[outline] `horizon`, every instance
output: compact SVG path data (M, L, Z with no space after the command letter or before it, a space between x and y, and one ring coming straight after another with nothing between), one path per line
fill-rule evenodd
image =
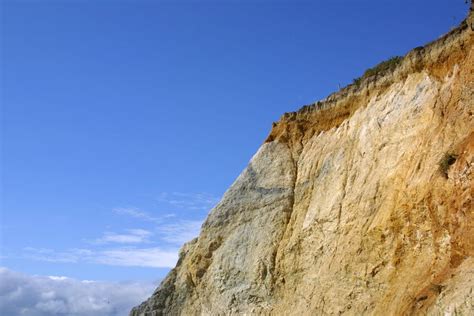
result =
M411 8L406 10L403 5L370 0L355 2L260 1L253 3L246 1L182 1L175 3L164 1L77 1L69 3L60 0L43 2L9 0L2 3L2 103L2 185L0 254L0 277L14 284L24 282L36 290L56 287L58 282L74 293L83 291L83 286L121 284L116 304L125 297L136 299L149 295L177 261L179 247L198 235L203 220L244 168L270 132L271 124L283 114L325 98L362 75L364 71L393 56L404 55L414 48L437 39L464 20L469 5L462 1L401 1ZM109 306L99 311L113 314L117 311ZM104 293L94 289L97 298Z

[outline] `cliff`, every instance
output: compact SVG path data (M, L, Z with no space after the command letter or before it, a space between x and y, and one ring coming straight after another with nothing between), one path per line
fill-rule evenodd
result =
M473 194L474 136L474 17L472 13L459 27L430 44L414 49L405 56L375 68L351 85L321 101L284 115L273 127L267 139L203 224L199 237L183 246L178 263L149 300L132 310L131 315L327 315L406 315L411 314L450 315L474 315L474 220Z

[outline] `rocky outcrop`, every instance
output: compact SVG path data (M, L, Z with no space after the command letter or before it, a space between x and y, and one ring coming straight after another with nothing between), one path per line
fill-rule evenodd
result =
M131 315L340 315L418 315L474 315L474 228L473 181L474 151L474 40L471 15L456 29L432 43L409 52L395 68L366 77L321 101L285 115L274 125L268 138L204 223L199 237L182 247L179 261L150 299L132 310Z

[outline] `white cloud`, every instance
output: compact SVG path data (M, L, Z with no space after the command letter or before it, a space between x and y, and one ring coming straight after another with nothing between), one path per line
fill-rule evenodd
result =
M145 221L155 223L161 223L166 219L171 218L176 216L176 214L172 213L170 213L163 215L159 217L152 216L152 215L144 211L142 211L136 208L114 208L113 212L120 215L124 215L135 218Z
M140 303L152 294L157 285L153 283L84 281L63 277L31 276L0 267L0 309L2 315L15 316L19 315L32 316L60 315L81 316L112 316L127 315L132 307Z
M48 276L48 278L50 278L52 280L60 281L65 280L69 279L68 278L64 276Z
M163 192L157 197L158 201L164 202L176 207L189 210L208 210L215 206L219 200L219 197L213 195L208 193L193 193L173 192L169 193L167 192Z
M136 208L117 208L113 210L117 214L125 215L153 223L154 228L149 230L141 229L128 229L121 232L115 232L107 231L99 238L89 242L88 248L69 248L65 250L57 250L45 248L36 248L26 247L19 257L39 261L66 263L89 263L119 266L151 267L158 268L173 268L177 262L179 248L185 243L198 236L203 220L183 220L177 219L169 220L176 214L167 214L158 218ZM163 193L160 198L170 204L191 209L203 209L212 207L219 201L217 197L204 193L186 193L174 192L172 193ZM149 243L148 247L140 247L140 244ZM161 247L154 247L159 243ZM134 247L123 247L129 245Z
M198 236L202 222L202 220L180 220L167 224L163 224L156 226L154 233L143 229L131 229L125 230L126 233L105 232L102 237L92 242L93 248L71 248L64 250L57 250L45 248L38 248L28 247L24 248L21 257L28 259L39 261L63 263L91 263L118 266L153 267L156 268L173 268L177 262L179 249L184 243L189 241ZM168 244L171 246L166 248L156 247L120 246L114 247L110 244L130 244L151 243L150 237L154 235L155 237L154 243L159 242Z
M175 223L173 223L162 225L157 228L157 233L161 239L167 242L177 245L181 245L191 240L199 235L200 230L203 220L182 220Z
M107 250L100 253L94 260L97 263L119 266L153 267L156 268L168 267L170 268L175 266L178 259L178 249L170 251L166 251L159 248L144 248L146 249L122 248L124 249Z
M95 243L103 244L108 243L131 243L136 244L141 243L145 243L149 242L149 238L152 234L151 232L146 230L140 229L128 229L126 234L119 234L112 232L105 232L103 236L95 241Z
M146 221L158 223L162 222L162 218L155 217L146 212L140 210L136 208L117 208L113 209L113 211L118 214L125 215L136 218Z
M57 251L50 249L38 249L29 247L24 249L23 257L34 260L40 261L78 263L80 262L120 266L150 267L157 268L171 268L175 266L178 258L178 248L162 249L157 247L149 248L139 248L133 247L123 248L117 248L101 250L79 249L69 249L65 251Z

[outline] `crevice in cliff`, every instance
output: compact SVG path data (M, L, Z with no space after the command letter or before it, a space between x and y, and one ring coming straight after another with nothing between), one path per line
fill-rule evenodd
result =
M278 268L278 260L280 251L284 250L282 243L285 237L289 233L288 230L291 229L290 223L295 209L296 201L296 188L298 176L298 165L299 155L294 155L294 151L292 151L291 145L287 144L289 152L290 150L293 166L294 176L292 180L292 189L290 197L290 208L286 215L286 221L282 230L281 239L275 242L275 250L272 257L272 265L273 269L272 271L271 288L273 292L276 286L277 287L279 282L284 282L284 278L279 280L277 278L278 271L276 271Z

